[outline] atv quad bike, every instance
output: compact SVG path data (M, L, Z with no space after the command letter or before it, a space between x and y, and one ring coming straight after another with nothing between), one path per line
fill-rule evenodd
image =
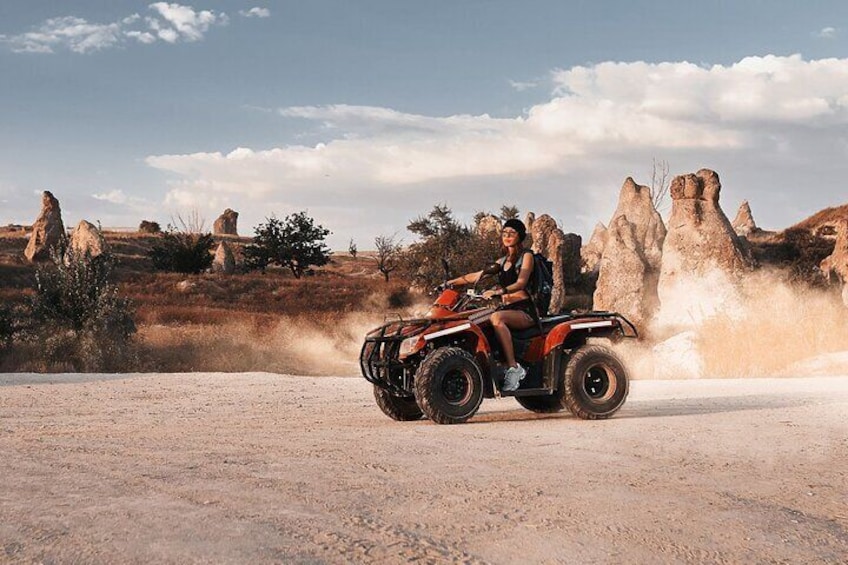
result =
M526 368L527 374L516 391L503 391L504 372L503 354L490 320L497 307L479 293L476 285L464 293L444 285L424 318L391 321L367 333L360 355L360 366L364 378L373 384L376 403L387 416L399 421L417 420L425 416L439 424L463 423L475 414L484 398L514 396L521 406L534 412L551 413L567 408L581 419L608 419L623 405L628 393L628 375L622 361L609 347L588 338L604 338L610 342L638 336L635 327L621 315L611 312L570 313L541 318L538 324L528 329L511 331L516 359ZM495 263L483 270L484 275L492 275L501 268Z

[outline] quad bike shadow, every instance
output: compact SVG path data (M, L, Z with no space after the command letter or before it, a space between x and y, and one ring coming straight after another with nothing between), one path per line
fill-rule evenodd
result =
M636 329L625 317L613 312L569 313L543 317L531 328L511 332L516 359L528 372L516 391L504 391L504 356L489 319L499 306L479 293L476 285L463 294L445 284L423 318L391 321L367 333L360 355L360 366L363 377L373 384L376 403L383 413L396 421L411 421L426 417L438 424L463 423L475 415L484 398L514 397L522 407L537 413L554 413L567 409L581 419L606 419L620 409L628 396L629 378L625 366L609 345L622 339L637 337ZM482 270L485 276L495 275L501 267L495 263Z

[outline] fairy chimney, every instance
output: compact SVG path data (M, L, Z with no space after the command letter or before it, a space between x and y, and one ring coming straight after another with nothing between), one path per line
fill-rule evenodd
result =
M718 174L710 169L703 169L694 174L688 174L675 177L670 186L672 205L668 233L664 243L658 292L665 321L676 323L682 320L698 321L726 308L726 304L738 302L737 282L756 265L746 242L740 239L719 205L721 185Z
M600 261L607 241L607 228L600 221L595 227L589 241L581 250L581 268L584 273L597 273L600 265Z
M44 191L42 195L42 207L39 215L32 227L32 233L24 254L27 260L31 262L49 259L51 252L54 248L59 249L64 245L65 232L58 200L48 191Z
M758 230L758 229L753 218L750 206L747 200L742 202L739 208L736 216L731 225L737 235L743 236L747 236Z
M490 214L486 214L478 219L476 226L477 234L482 237L499 237L501 226L501 220L495 216Z
M228 244L222 240L219 244L216 250L212 265L212 272L229 275L235 272L235 260L234 255Z
M231 235L236 236L238 235L237 228L238 213L228 208L215 220L213 227L213 235Z
M596 250L605 237L600 260L596 267L598 271L598 279L593 300L593 308L601 310L610 310L620 312L639 325L646 323L658 307L657 288L662 256L662 248L666 233L666 228L652 201L650 188L636 183L630 176L624 182L620 191L618 204L606 231L596 229L598 235L595 245Z
M68 248L76 257L83 258L94 258L104 253L107 249L107 245L105 239L99 229L94 224L82 219L73 231L70 239Z

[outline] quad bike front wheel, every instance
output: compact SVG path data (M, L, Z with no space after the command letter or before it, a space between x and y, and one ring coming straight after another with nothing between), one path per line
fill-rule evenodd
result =
M573 352L566 365L563 377L563 399L565 404L573 414L582 419L605 419L611 417L624 403L629 391L629 379L623 363L615 353L607 347L593 344L580 347Z
M453 424L465 422L475 414L483 400L483 381L482 374L473 356L463 349L456 347L442 347L429 353L421 363L415 377L415 398L419 407L432 421L441 424Z
M396 396L381 387L374 385L374 396L377 404L384 414L397 421L414 421L423 418L423 412L417 404L414 397L402 397Z

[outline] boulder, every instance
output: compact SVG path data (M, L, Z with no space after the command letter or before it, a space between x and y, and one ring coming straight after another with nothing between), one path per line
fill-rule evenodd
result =
M58 200L48 191L44 191L42 195L42 207L39 215L32 227L32 233L24 254L27 260L31 262L49 259L54 248L60 251L64 244L66 235Z
M229 275L235 272L235 260L234 255L227 243L222 241L216 250L212 265L212 272Z
M755 264L749 248L738 236L719 205L721 185L718 174L710 169L703 169L694 174L688 174L675 177L670 186L672 205L668 231L663 247L658 293L662 309L662 322L674 325L690 325L740 302L737 286L742 276L752 270Z
M597 264L598 278L593 300L593 309L618 311L640 327L649 321L658 307L657 287L662 259L662 249L667 230L654 205L649 187L637 184L630 176L624 182L620 191L618 205L610 221L608 229L604 231L602 226L596 227L597 237L591 252L595 254L601 249L600 260Z
M531 247L533 251L547 256L548 243L552 233L558 229L556 222L553 218L546 214L543 214L537 218L534 218L531 224L533 228L528 228L528 233L532 238ZM548 258L553 260L553 256Z
M238 213L228 208L215 221L213 227L213 235L231 235L238 236L237 227Z
M742 203L739 208L736 216L731 225L736 233L741 236L748 236L753 232L758 231L758 229L753 218L749 203L746 199Z
M99 229L94 224L82 219L73 231L69 243L69 251L73 252L76 257L90 259L98 256L104 253L107 249L107 245L105 239Z
M142 233L147 233L152 234L159 233L162 231L159 223L158 222L143 220L139 225L138 231Z

